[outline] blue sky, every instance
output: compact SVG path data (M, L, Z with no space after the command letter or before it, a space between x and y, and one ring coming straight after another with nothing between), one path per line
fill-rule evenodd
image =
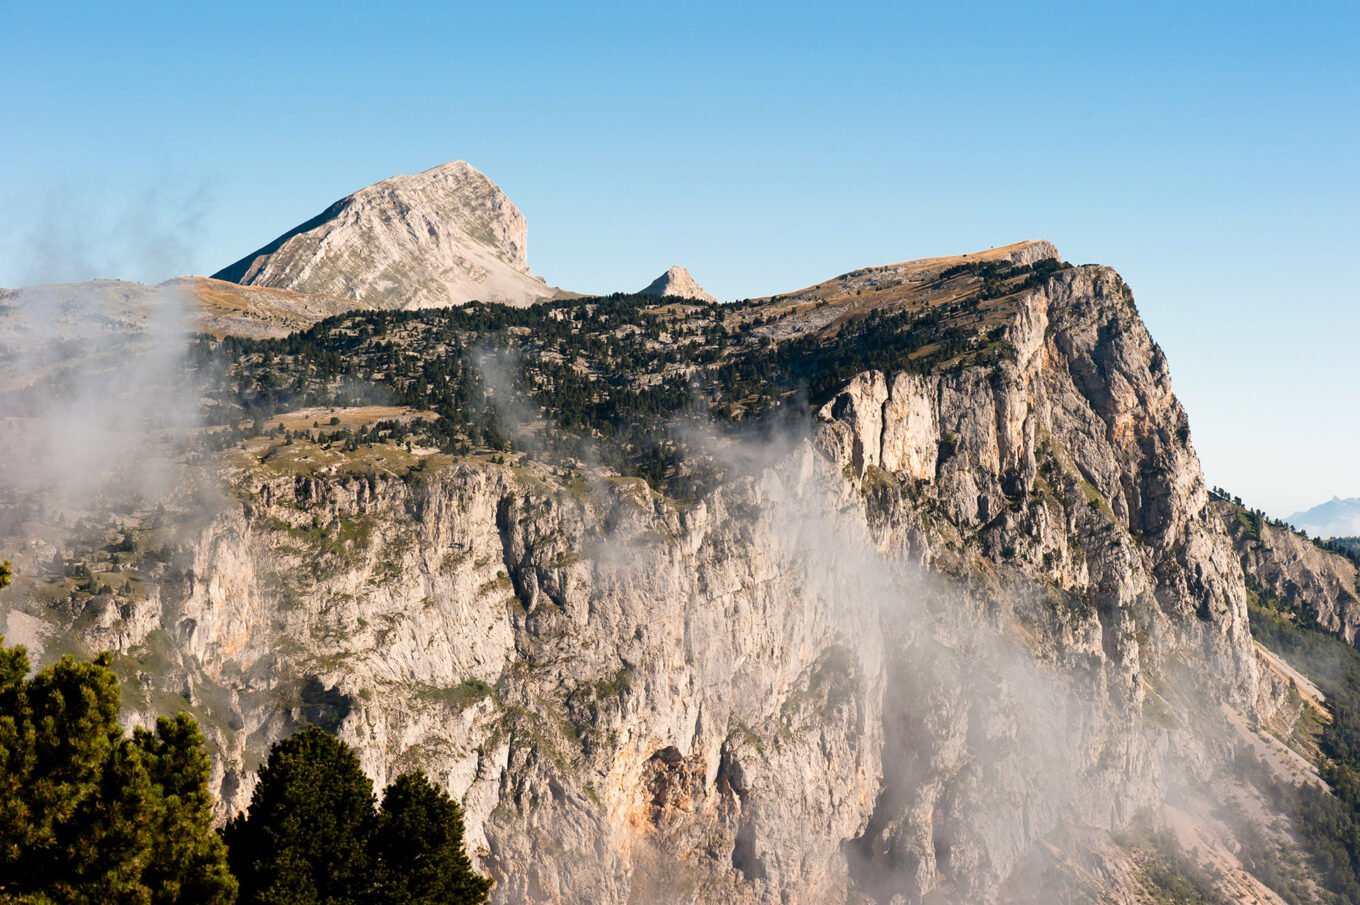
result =
M672 263L685 263L712 292L728 299L795 288L856 267L1042 237L1052 239L1070 261L1116 265L1132 285L1150 329L1167 351L1208 479L1281 516L1334 495L1360 496L1356 395L1360 388L1360 175L1360 3L905 4L448 4L238 3L228 12L202 4L0 3L0 285L111 276L148 281L216 270L363 184L462 157L499 182L529 218L529 263L552 283L585 292L641 287Z

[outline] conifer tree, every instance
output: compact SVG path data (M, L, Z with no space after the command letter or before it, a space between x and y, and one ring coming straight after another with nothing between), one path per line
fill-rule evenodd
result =
M111 902L224 905L235 898L235 884L225 867L225 849L212 831L207 762L196 726L188 715L161 722L155 734L144 732L126 738L119 723L120 695L108 654L89 662L66 657L28 679L29 661L23 647L0 648L0 901L81 905Z
M151 892L153 905L168 905L175 902L210 902L223 889L235 890L236 883L227 866L225 845L217 833L204 830L212 825L213 800L207 784L210 768L202 734L194 720L186 713L158 719L155 733L139 730L134 737L147 760L150 778L159 795L157 817L153 826L152 857L143 878Z
M478 905L488 900L490 881L474 872L463 842L464 829L461 809L444 791L435 787L420 773L405 773L386 789L371 844L377 887L373 900L375 905Z
M351 748L312 725L275 745L259 777L248 811L232 820L223 832L230 849L230 863L240 883L241 901L247 905L333 905L346 902L367 905L478 905L487 901L491 882L475 873L464 848L462 815L457 803L419 774L404 774L386 790L381 810L376 812L373 788Z
M248 811L232 820L225 829L231 867L240 884L241 901L247 905L338 905L362 901L372 880L366 845L375 819L373 787L350 747L315 727L309 727L275 745L261 771Z

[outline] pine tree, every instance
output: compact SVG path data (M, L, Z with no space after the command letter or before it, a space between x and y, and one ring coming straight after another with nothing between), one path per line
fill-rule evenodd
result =
M369 905L478 905L487 901L491 881L474 873L463 843L463 820L457 803L419 774L405 774L386 790L381 810L376 812L372 786L351 748L314 726L276 744L260 774L248 811L232 820L224 830L231 866L240 882L241 900L246 905L334 905L345 902Z
M196 726L187 715L162 722L156 735L144 732L127 739L119 726L120 694L107 654L87 663L67 656L28 680L29 661L23 647L0 648L0 900L41 903L146 903L150 905L226 905L235 897L235 883L226 871L225 852L212 831L206 755Z
M260 774L248 811L232 820L224 831L231 866L240 884L241 901L247 905L340 905L361 900L371 884L367 844L375 818L373 788L351 748L315 727L310 727L276 744Z
M210 766L201 732L191 716L182 713L175 717L158 719L155 734L140 729L133 737L147 758L150 777L159 794L159 805L152 845L152 858L144 877L155 905L183 902L207 903L235 901L236 882L228 870L225 845L218 834L211 832L213 803L208 784Z
M422 774L405 773L386 789L370 847L377 880L373 903L377 905L478 905L488 900L490 881L474 872L463 843L464 830L461 809L444 791L436 788Z
M9 886L8 880L31 847L33 814L30 806L28 781L33 772L35 752L34 727L27 694L29 661L24 647L0 648L0 893Z

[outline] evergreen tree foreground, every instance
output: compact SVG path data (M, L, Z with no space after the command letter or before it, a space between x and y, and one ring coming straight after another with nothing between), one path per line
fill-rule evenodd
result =
M225 905L238 901L274 905L425 905L479 905L488 901L491 881L475 873L464 847L462 813L456 802L418 773L403 774L386 790L380 807L352 749L314 726L274 745L247 812L230 821L221 834L213 830L208 758L202 734L190 714L159 718L154 732L140 729L126 737L119 723L121 693L107 653L87 662L65 657L29 678L30 662L23 646L5 648L0 637L0 902L28 905ZM0 587L10 575L0 568Z
M230 903L236 899L237 884L228 871L225 847L212 828L212 800L208 788L209 763L197 725L187 714L159 719L154 732L140 729L127 738L119 724L120 692L106 654L89 663L66 657L28 678L30 664L24 647L0 648L0 901L25 903L170 905L174 903Z
M350 747L315 727L310 727L276 744L263 768L248 811L231 821L225 829L232 869L241 883L241 902L253 905L338 905L349 902L370 905L478 905L487 901L491 882L475 873L464 848L462 814L456 802L418 773L405 773L386 789L381 806L376 812L373 788Z

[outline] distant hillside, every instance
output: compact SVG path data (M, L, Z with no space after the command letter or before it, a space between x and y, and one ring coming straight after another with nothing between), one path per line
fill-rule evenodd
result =
M1360 535L1360 498L1343 499L1334 496L1331 500L1290 516L1285 520L1298 529L1318 537L1343 537Z
M1360 561L1360 536L1351 536L1347 537L1335 537L1331 539L1330 545L1339 549L1351 558Z

